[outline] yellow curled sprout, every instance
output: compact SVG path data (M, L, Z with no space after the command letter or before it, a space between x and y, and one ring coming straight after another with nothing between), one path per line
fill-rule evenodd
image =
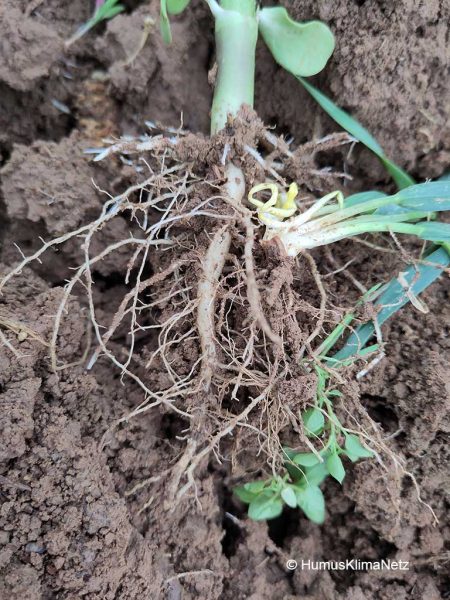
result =
M298 194L298 187L295 182L291 183L287 192L281 191L275 183L266 182L255 186L249 191L248 198L250 203L257 207L258 217L262 222L267 223L275 221L281 221L294 215L297 210L295 200ZM271 191L271 197L265 202L258 200L254 195L258 193L267 190Z

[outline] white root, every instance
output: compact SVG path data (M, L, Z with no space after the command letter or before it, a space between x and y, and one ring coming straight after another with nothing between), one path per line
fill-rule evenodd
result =
M216 232L211 242L204 260L203 271L198 287L197 325L199 334L202 352L202 366L201 377L205 391L210 387L214 367L216 363L216 347L214 338L215 324L215 297L220 276L222 272L229 249L231 241L231 236L227 225Z
M205 390L209 389L211 382L214 368L217 362L217 356L215 338L215 297L220 278L231 243L231 235L227 224L215 233L211 242L204 260L202 277L198 285L197 325L202 352L201 379ZM237 204L241 204L245 191L245 179L241 169L231 163L227 165L227 181L224 187L225 194Z

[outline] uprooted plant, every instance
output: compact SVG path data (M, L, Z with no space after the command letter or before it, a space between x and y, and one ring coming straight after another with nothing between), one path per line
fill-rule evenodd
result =
M334 362L328 353L353 320L328 308L326 291L310 249L369 232L407 233L436 242L450 241L450 226L434 221L435 212L450 209L450 186L448 182L418 184L390 196L372 192L345 199L339 191L309 203L305 211L297 202L298 184L294 182L296 157L350 142L354 139L344 133L328 137L293 151L285 141L266 129L253 112L256 41L260 33L279 65L300 78L321 72L334 50L334 38L327 26L319 22L297 23L280 7L257 9L256 0L206 0L215 21L217 75L211 114L211 139L195 136L180 129L163 129L149 122L151 133L138 139L112 140L106 148L93 150L97 162L117 153L136 169L138 181L116 196L109 196L96 220L48 242L4 276L0 288L45 252L68 241L81 239L82 261L64 289L49 347L53 370L65 368L58 361L58 336L71 294L77 285L84 286L96 343L87 365L90 370L103 355L144 391L143 402L119 422L124 422L157 406L176 413L187 422L186 444L179 460L165 471L167 506L172 506L195 487L195 470L213 453L220 462L224 454L235 465L252 435L267 460L259 459L257 471L267 464L273 476L237 489L239 497L250 504L250 516L257 519L278 516L284 505L301 507L312 521L323 522L324 504L319 485L328 473L341 482L344 475L343 456L356 460L388 451L377 429L362 409L352 427L346 425L333 403L342 397L334 382L346 384L341 374L349 359ZM93 289L97 265L108 257L128 253L124 275L127 290L110 322L100 324ZM94 252L94 243L116 218L128 218L131 235ZM299 393L293 402L286 402L282 386L303 377L315 385L314 401L305 402ZM165 41L171 41L169 16L184 11L189 0L161 0L161 28ZM293 270L306 272L319 291L320 307L305 299L293 283ZM363 349L368 338L351 352L351 361L364 358L376 348ZM310 173L329 182L329 173L321 173L312 164ZM412 182L391 162L389 166L402 181ZM287 430L296 441L288 447L281 442ZM410 280L403 291L410 299L414 294ZM148 272L149 257L157 272ZM298 313L308 316L299 324ZM372 431L366 434L361 421Z

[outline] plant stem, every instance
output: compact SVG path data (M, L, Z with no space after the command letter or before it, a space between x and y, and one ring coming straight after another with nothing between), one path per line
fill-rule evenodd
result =
M256 13L256 0L221 0L222 10L215 13L215 34L218 72L211 113L211 134L215 134L225 126L229 115L235 116L243 104L253 105L254 95L255 57L258 28Z

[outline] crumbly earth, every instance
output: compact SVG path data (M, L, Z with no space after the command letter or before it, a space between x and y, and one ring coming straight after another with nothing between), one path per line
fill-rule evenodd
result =
M171 511L164 478L156 479L184 450L185 419L158 406L103 437L108 428L142 401L142 392L102 358L89 373L85 370L88 323L82 294L72 298L58 341L58 360L74 365L53 373L46 346L68 268L79 263L79 249L74 242L11 282L0 298L0 332L16 351L0 347L0 598L199 599L415 600L448 598L450 534L447 512L450 502L448 285L443 279L423 296L430 313L421 314L411 307L404 309L399 320L384 327L387 357L365 378L348 386L349 403L358 399L417 481L423 502L431 504L439 523L418 499L412 480L369 460L350 467L343 487L326 481L327 520L324 526L313 525L295 510L268 524L251 522L230 492L237 476L226 459L220 464L213 456L196 471L198 503L192 496ZM211 37L199 35L211 25L201 3L192 3L197 21L188 16L176 20L174 49L163 48L155 27L142 51L129 67L123 64L137 45L145 14L156 16L156 3L126 2L128 11L64 52L63 42L88 15L87 2L5 0L0 8L0 257L2 274L20 259L15 243L28 255L45 240L82 225L97 214L105 197L101 189L117 195L134 178L130 168L112 159L94 166L81 151L109 135L141 133L146 119L179 126L181 112L185 128L206 133L210 98ZM448 166L450 149L448 122L449 82L441 73L448 62L448 6L443 0L420 4L404 0L389 5L373 2L316 2L289 2L296 17L324 19L331 24L339 41L334 59L319 80L321 86L367 125L393 157L422 177L435 177ZM302 142L335 130L292 79L280 71L261 47L258 70L258 110L261 117ZM388 253L374 253L351 241L334 246L332 258L322 249L313 254L322 276L353 259L348 270L366 286L392 275L402 262ZM402 559L410 562L409 572L288 571L288 560ZM317 166L342 166L354 176L351 190L386 184L385 176L369 153L359 149L349 158L336 150L316 156ZM96 297L102 319L112 315L123 292L123 274L129 256L118 253L98 265ZM298 313L299 331L292 331L291 348L310 317L307 308L320 304L310 275L302 268L290 272L306 308ZM353 304L359 294L341 271L327 280L327 291L337 312ZM236 437L241 472L258 464L256 440L239 433ZM282 392L292 408L310 392L310 382L299 377L288 382ZM101 247L129 235L129 223L120 219L102 231L96 243ZM266 307L275 306L277 280L286 280L282 264L266 275L273 297L265 297ZM192 360L196 348L188 347L179 361ZM136 485L153 477L155 481L130 494ZM161 268L150 259L150 271Z

